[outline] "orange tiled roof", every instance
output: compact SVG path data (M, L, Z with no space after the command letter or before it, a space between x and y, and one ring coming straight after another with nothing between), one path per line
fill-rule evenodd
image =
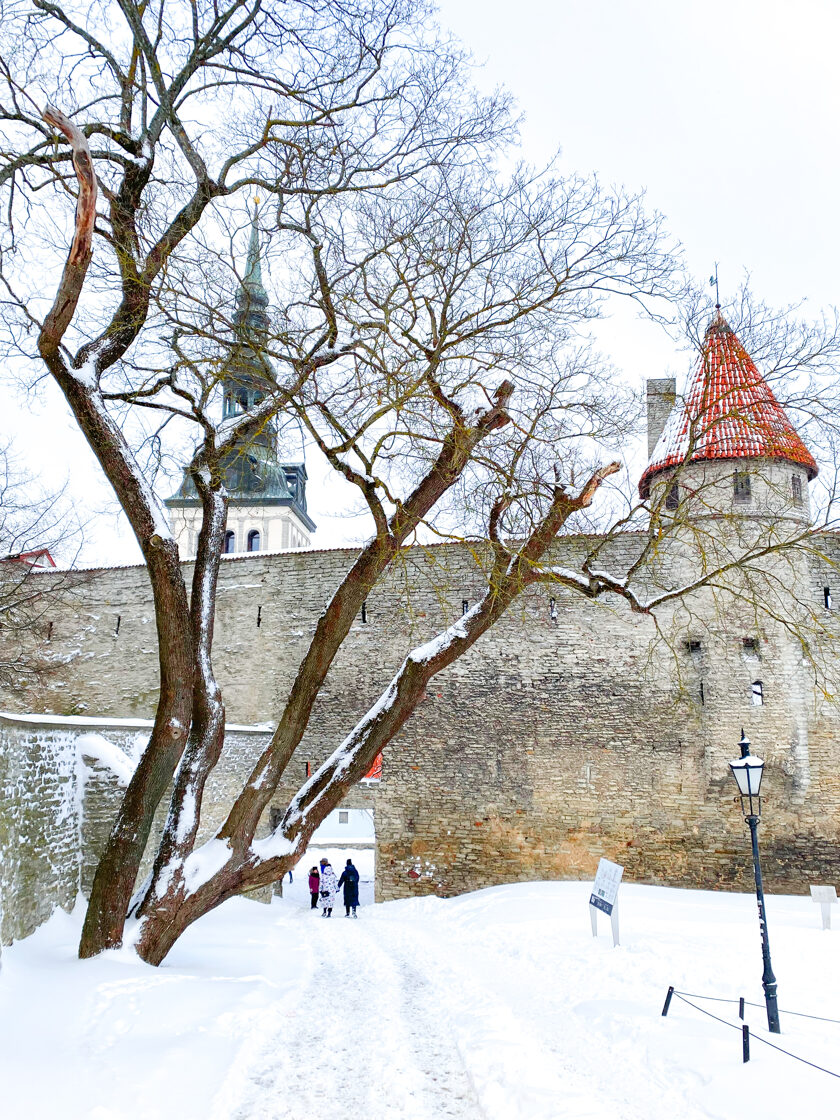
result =
M364 776L363 780L379 781L382 777L382 751L376 757L369 770Z
M675 406L654 449L649 463L639 482L639 492L643 499L648 497L652 478L660 472L689 461L759 458L782 460L804 465L811 480L818 474L817 464L749 355L719 311L706 331L702 353L683 401Z

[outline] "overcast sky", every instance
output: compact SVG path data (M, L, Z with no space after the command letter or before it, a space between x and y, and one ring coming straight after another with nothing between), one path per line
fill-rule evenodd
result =
M749 270L756 295L778 305L805 298L815 311L838 302L835 278L840 254L837 217L838 50L840 46L840 4L835 0L556 0L442 0L441 17L483 64L478 81L489 88L502 83L515 95L524 114L523 142L525 158L540 163L562 148L561 170L598 173L603 180L646 190L649 206L663 212L697 276L707 278L718 260L723 300ZM34 466L51 479L67 476L79 503L104 511L110 496L54 387L48 386L44 398L0 417L0 430L18 432ZM654 327L634 324L629 315L614 322L611 338L612 357L639 386L645 377L684 376L686 361ZM336 502L315 470L309 489L309 510L320 528L312 543L328 547L363 531L360 523L331 517ZM115 516L99 516L87 561L114 564L139 558L128 530L119 531Z

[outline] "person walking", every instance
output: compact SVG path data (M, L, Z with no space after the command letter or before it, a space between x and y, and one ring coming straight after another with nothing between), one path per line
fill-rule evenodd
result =
M327 918L331 917L338 886L335 873L327 859L323 858L320 862L320 900L323 917Z
M338 886L343 888L343 899L346 912L345 916L349 918L352 910L352 917L357 918L357 907L359 903L359 873L349 857L346 862L346 866L338 882Z
M317 866L313 866L309 873L308 883L311 899L311 910L317 909L319 896L320 884L320 874Z

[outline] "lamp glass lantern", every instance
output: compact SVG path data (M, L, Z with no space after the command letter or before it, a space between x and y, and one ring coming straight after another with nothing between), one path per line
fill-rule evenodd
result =
M749 753L750 743L742 731L742 738L739 744L741 751L741 757L730 762L730 768L738 786L742 801L749 801L749 815L760 815L760 802L759 797L765 761ZM753 797L758 801L758 814L754 813L753 804Z

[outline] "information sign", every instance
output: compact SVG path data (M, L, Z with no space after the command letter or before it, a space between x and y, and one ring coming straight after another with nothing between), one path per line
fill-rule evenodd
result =
M597 936L597 914L599 910L610 917L614 947L619 944L619 933L617 895L623 872L622 866L602 858L599 862L598 869L589 902L591 923L593 936Z
M616 902L618 890L624 870L623 866L602 858L600 860L589 904L610 915Z
M830 906L837 903L837 895L834 885L811 885L810 890L812 901L821 905L822 925L822 929L831 929L831 917Z

